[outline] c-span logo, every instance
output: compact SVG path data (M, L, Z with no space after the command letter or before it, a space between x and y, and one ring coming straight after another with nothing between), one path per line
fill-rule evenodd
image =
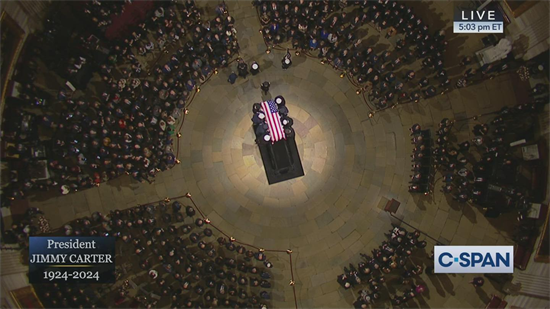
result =
M434 269L435 273L513 273L513 246L434 246Z

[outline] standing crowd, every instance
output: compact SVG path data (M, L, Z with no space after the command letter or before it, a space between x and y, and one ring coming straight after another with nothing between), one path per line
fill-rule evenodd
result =
M525 158L519 157L513 151L519 145L533 141L535 137L533 133L536 116L544 107L548 100L538 98L532 102L504 108L494 113L493 119L486 123L480 122L472 126L473 139L455 143L451 131L455 122L447 118L440 122L436 132L437 140L432 144L430 137L430 130L422 130L419 124L414 124L410 129L412 137L412 142L415 146L412 156L413 160L411 182L408 192L423 193L427 194L433 191L436 181L442 180L441 192L447 194L460 203L474 203L486 209L486 216L496 217L501 213L511 209L521 208L523 199L531 195L530 186L518 180L519 174L518 169ZM437 170L441 175L440 179L435 177Z
M86 92L83 97L73 99L70 89L62 88L50 104L35 104L40 98L40 90L32 84L32 77L25 85L19 98L28 104L6 104L2 129L4 140L9 142L7 149L10 172L10 185L3 189L3 205L9 205L9 200L24 198L29 190L57 188L63 194L99 185L102 182L127 174L139 181L153 181L156 173L170 168L177 163L173 147L173 137L176 133L175 123L180 118L193 91L199 91L199 87L218 68L227 66L239 49L233 19L228 13L224 3L219 4L216 9L216 17L212 20L203 20L193 0L188 0L181 4L170 2L155 2L156 9L124 39L109 42L109 57L96 68L104 84L96 87L97 93ZM95 1L82 8L100 28L105 25L106 10L121 3ZM33 169L47 168L47 176L37 178ZM152 53L158 58L153 64L145 62L148 53ZM166 62L157 63L170 49L175 50ZM37 155L35 148L45 147L43 152ZM146 76L145 67L150 67L150 76ZM94 60L82 57L88 64Z
M414 11L404 3L389 0L369 1L340 1L255 1L262 25L262 32L268 48L288 41L296 51L316 56L324 63L330 63L336 70L341 70L350 75L369 93L370 100L376 105L377 109L384 109L398 102L411 101L417 102L423 96L427 98L447 90L450 86L450 81L444 68L443 55L447 44L444 31L430 29ZM398 36L394 50L375 51L376 46L364 46L361 35L366 36L365 31L374 31L385 34L386 38ZM423 68L421 73L403 67L416 61L421 59ZM354 7L353 12L346 12L348 7ZM361 27L366 24L372 27Z
M390 233L386 234L387 238L378 249L373 249L371 255L361 254L363 259L357 266L350 264L349 268L345 268L345 273L338 276L337 281L344 289L361 287L358 298L354 304L355 308L368 308L372 306L381 307L380 303L391 302L394 306L404 304L421 294L426 288L422 285L413 281L414 277L423 273L423 266L415 265L410 258L416 250L426 248L427 242L419 239L421 235L419 231L410 232L398 226L394 226ZM386 286L391 284L394 289L397 285L405 290L402 295L391 295Z
M514 153L514 142L523 140L528 141L534 140L533 129L536 114L542 110L545 103L541 102L531 102L510 107L506 107L496 113L492 120L487 123L481 122L473 126L472 131L473 138L454 145L448 137L451 122L447 119L442 120L438 134L442 142L432 153L437 167L441 172L443 181L442 192L448 194L461 203L472 202L487 209L486 216L495 216L510 209L514 209L523 198L529 194L530 187L518 181L518 169L523 158L518 158ZM476 151L475 157L471 152L472 149Z

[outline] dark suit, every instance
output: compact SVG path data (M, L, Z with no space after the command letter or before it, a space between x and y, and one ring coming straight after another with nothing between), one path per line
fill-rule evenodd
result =
M281 120L282 123L285 128L289 128L292 127L293 123L293 119L289 117L286 115L282 117ZM287 123L285 125L285 121L286 119Z
M269 126L265 123L261 124L259 124L256 129L255 134L256 132L256 136L263 138L263 136L267 133L268 127Z
M259 118L259 113L255 113L253 117L252 116L252 121L254 125L258 125L265 122L264 121L264 120Z
M261 108L261 104L259 103L254 103L253 106L253 113L255 113L259 112Z

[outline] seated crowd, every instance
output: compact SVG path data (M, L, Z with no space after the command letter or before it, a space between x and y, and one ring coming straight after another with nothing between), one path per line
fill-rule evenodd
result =
M412 101L417 102L423 94L426 99L449 89L450 81L443 64L443 53L447 45L443 31L433 31L406 4L388 0L370 1L343 1L255 1L260 17L265 42L268 46L277 45L287 41L291 43L294 49L319 57L323 63L328 62L337 70L342 70L350 75L363 87L369 91L370 98L378 109L384 109L399 102ZM386 39L398 35L394 50L385 50L379 53L374 50L375 46L363 46L362 38L369 29L365 24L371 25L370 31L385 32ZM399 70L405 65L414 63L417 59L422 61L422 73L408 69ZM353 12L345 12L348 7L354 7ZM416 76L420 73L424 76Z
M432 142L431 135L429 130L421 130L421 126L419 124L415 124L409 129L412 137L411 142L415 147L411 156L412 160L412 170L413 174L410 181L409 192L427 193L430 189L430 184L433 180L432 159L431 152Z
M96 68L103 82L98 93L85 89L85 96L73 99L69 89L62 89L50 105L39 104L43 90L32 84L36 74L28 73L18 99L26 103L6 104L2 129L10 171L9 187L3 189L3 205L9 205L9 200L24 197L29 190L55 188L65 194L93 186L127 173L139 181L154 181L155 173L171 168L177 161L174 153L172 136L176 133L175 123L185 110L191 92L196 90L218 68L227 66L239 49L235 35L234 20L228 13L223 3L216 8L217 16L212 20L201 20L193 1L186 1L184 5L170 2L155 2L156 8L144 22L136 26L128 37L119 41L109 42L110 53L108 58ZM85 6L84 10L96 19L107 6L92 10ZM150 51L160 54L152 65L143 56ZM167 62L156 64L162 55L169 52L170 46L175 50ZM152 77L144 76L143 67L151 68ZM88 64L94 60L82 57ZM156 37L156 42L151 41L150 37Z
M415 265L409 257L413 254L415 250L425 248L428 242L418 239L421 235L419 231L410 232L395 225L389 234L385 234L388 239L377 249L372 250L372 256L361 254L364 260L359 263L356 267L350 263L349 269L345 268L345 273L338 276L337 281L343 288L348 289L368 285L368 288L361 289L358 298L354 304L355 308L367 308L373 305L379 307L379 302L383 302L392 301L394 306L406 303L408 301L424 291L424 287L419 284L415 284L412 278L422 273L424 268L420 265ZM391 296L389 290L384 286L389 284L404 287L406 291L401 295L395 295Z
M113 306L157 308L170 306L170 308L266 308L271 298L272 274L270 270L273 266L263 251L247 248L221 236L215 241L214 231L209 226L210 222L196 215L196 210L190 206L185 207L179 201L169 202L164 201L156 205L143 205L124 210L115 210L106 216L96 212L89 217L78 219L48 235L57 236L75 236L116 237L117 246L115 262L117 284L65 284L61 283L34 285L41 301L47 308L103 308ZM28 242L28 237L41 234L30 222L26 221L3 234L13 241ZM26 218L30 219L40 214L39 210L33 208ZM132 292L129 282L135 284Z

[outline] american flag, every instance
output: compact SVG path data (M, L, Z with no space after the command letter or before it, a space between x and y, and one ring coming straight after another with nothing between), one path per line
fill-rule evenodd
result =
M273 102L275 101L266 101L262 102L262 109L264 110L268 126L271 133L271 139L272 143L273 143L282 139L286 139L284 131L280 118L277 105Z

